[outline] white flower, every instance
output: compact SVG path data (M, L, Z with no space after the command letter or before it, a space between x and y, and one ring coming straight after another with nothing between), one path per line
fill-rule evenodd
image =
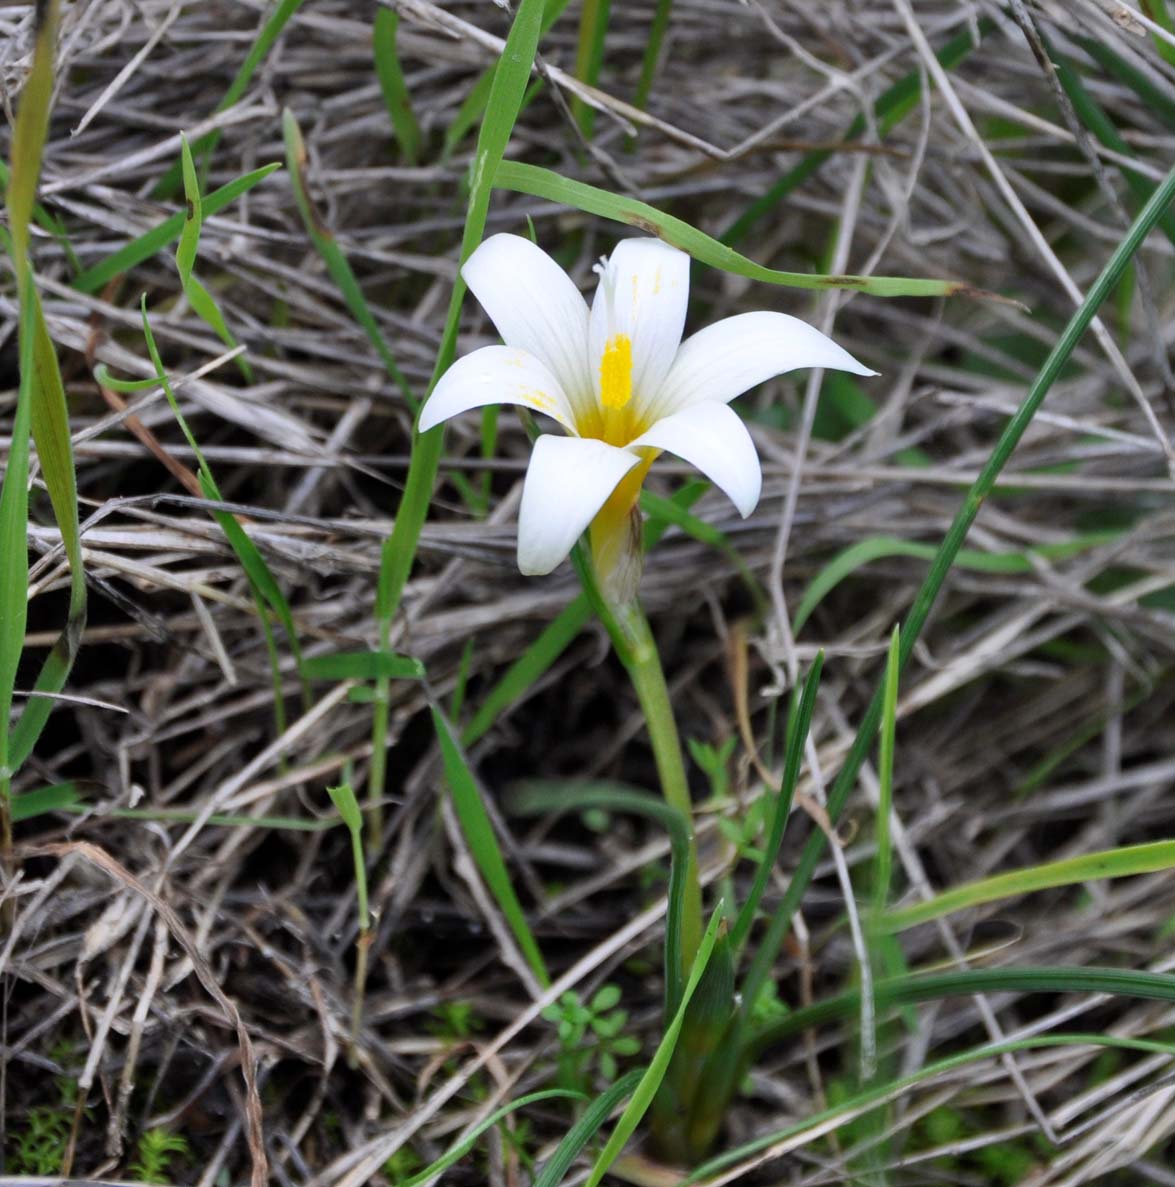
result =
M481 243L463 267L463 277L494 323L506 345L483 347L457 361L441 378L420 414L421 432L467 410L491 404L519 404L556 419L568 435L543 435L535 442L521 501L517 560L524 575L547 574L563 561L589 524L596 566L604 578L631 553L632 514L647 468L664 449L689 462L726 493L744 518L754 509L760 496L761 472L755 448L743 422L728 405L733 398L769 378L797 368L821 367L874 375L823 334L794 317L774 312L748 312L716 323L683 340L691 257L655 238L624 239L598 270L601 279L590 310L574 283L550 257L526 238L500 233Z

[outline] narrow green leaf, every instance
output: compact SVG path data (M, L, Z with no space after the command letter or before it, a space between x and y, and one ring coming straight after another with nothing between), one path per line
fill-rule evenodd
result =
M1175 1001L1175 975L1096 967L1043 966L1023 968L987 968L935 973L916 973L875 981L874 990L878 1007L890 1007L911 1003L984 993L1093 993L1152 1000ZM859 1008L859 991L854 989L801 1008L760 1029L754 1035L749 1049L756 1052L805 1030L855 1014Z
M180 211L133 240L75 278L72 285L80 291L87 293L97 292L111 280L164 249L181 235L186 222L186 211ZM202 203L204 218L212 217L282 166L278 163L273 163L254 170L203 197Z
M444 717L434 705L432 712L434 727L439 742L446 779L463 833L480 871L515 937L524 956L541 985L548 986L550 981L541 952L534 938L512 884L487 812L481 800L480 790Z
M874 880L874 912L881 912L888 901L892 868L891 823L900 643L900 628L895 625L891 637L886 666L880 734L878 771L879 791L876 832L877 853Z
M65 810L76 806L80 795L75 784L70 781L31 790L12 799L12 821L16 823L55 811Z
M611 0L583 0L581 7L575 70L576 78L592 87L597 84L604 54L604 48L610 14ZM572 95L572 112L584 136L590 140L594 132L595 110L578 96Z
M840 552L813 578L797 607L793 621L793 631L798 634L816 608L835 587L861 567L874 561L894 557L910 557L930 561L937 555L938 548L932 545L895 537L877 536L863 539ZM1044 544L1032 549L995 553L966 549L959 549L954 562L960 569L993 574L1017 574L1034 572L1034 559L1053 561L1064 560L1120 538L1121 532L1101 531L1081 535L1068 540Z
M794 799L823 666L823 652L819 652L811 665L792 719L789 724L783 776L775 804L770 831L750 890L739 913L731 935L732 948L737 952L742 948L753 925L760 901L775 867ZM744 994L748 1009L752 1009L757 999L760 986L745 988Z
M574 1160L607 1120L614 1108L629 1096L643 1075L642 1070L634 1070L621 1077L595 1098L560 1142L535 1179L532 1187L560 1187Z
M349 783L344 783L333 787L328 787L327 791L331 800L347 828L355 835L359 835L362 830L362 817L355 794Z
M846 290L884 297L913 296L992 296L963 282L915 278L832 275L787 272L764 267L680 219L640 201L567 178L548 169L516 161L503 161L494 175L495 186L549 200L637 228L662 239L708 265L756 281L809 290Z
M417 659L391 652L364 651L360 652L343 652L308 658L303 661L303 671L308 679L337 681L349 679L368 680L381 678L396 679L419 679L425 676L425 666Z
M704 933L685 985L680 1003L656 1050L653 1059L633 1091L632 1096L592 1168L585 1187L597 1187L634 1132L653 1101L667 1070L681 1030L689 1004L707 966L723 921L723 910L721 903L714 913Z
M217 335L230 351L238 345L214 299L194 273L203 216L200 188L190 148L186 136L181 135L181 161L186 207L186 213L175 257L176 266L184 293L193 310ZM243 355L236 358L246 382L253 382L253 370Z
M399 15L393 8L381 7L376 12L373 28L373 51L376 70L384 100L405 162L414 166L418 160L421 135L419 125L415 117L396 46Z
M547 1089L528 1094L499 1108L478 1124L463 1138L448 1150L443 1156L409 1178L396 1184L396 1187L416 1187L437 1177L471 1151L482 1134L499 1123L511 1113L530 1104L553 1099L584 1099L584 1094L564 1089Z
M0 492L0 557L6 558L0 568L0 811L6 827L11 777L18 768L10 753L10 716L18 669L23 652L26 628L29 579L28 550L28 494L30 426L33 382L33 334L26 318L22 316L19 327L20 379L10 444ZM32 307L32 277L26 266L22 288L22 308Z
M906 907L892 909L878 920L878 925L890 932L897 932L954 912L1008 898L1053 888L1078 884L1099 879L1127 877L1163 871L1175 867L1175 841L1158 841L1107 850L1019 869L955 887L929 899Z
M399 388L410 408L415 412L418 403L383 336L348 260L338 245L335 237L321 218L310 199L306 180L307 154L300 128L292 111L287 108L283 113L283 132L287 167L296 204L308 235L322 258L332 279L338 287L351 314L364 330L372 346L383 362L389 375Z
M288 602L259 550L233 514L213 510L212 517L220 527L246 575L258 606L259 616L266 627L264 604L268 605L283 626L302 681L302 699L307 708L311 702L298 633ZM196 458L201 489L208 501L220 503L225 501L196 439L183 415L167 375L148 319L145 293L140 303L142 325L149 356L155 369L157 379L186 440ZM275 705L281 703L280 674L275 671Z

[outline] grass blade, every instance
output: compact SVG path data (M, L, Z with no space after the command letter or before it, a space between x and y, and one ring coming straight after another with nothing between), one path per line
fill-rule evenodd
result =
M9 732L13 697L26 632L29 577L28 552L28 494L30 427L33 375L32 332L26 319L22 317L20 327L20 382L9 450L0 492L0 556L6 559L0 567L0 860L7 861L12 849L12 824L15 818L11 796L11 779L19 765L12 762ZM32 277L26 268L21 306L31 305Z
M73 666L86 621L87 592L81 552L76 479L66 397L54 345L45 321L28 257L29 232L48 123L53 84L53 68L59 12L58 0L50 0L40 6L33 66L23 92L13 140L13 154L8 197L9 221L14 267L21 293L21 384L29 382L28 403L29 425L70 569L70 592L66 625L42 665L33 691L48 694L29 699L10 737L6 765L15 772L31 752L54 706L53 696L63 687ZM24 540L20 547L27 560Z
M36 789L15 797L11 800L11 819L15 823L56 811L69 810L79 803L79 791L73 782L66 782Z
M406 678L419 679L425 676L425 666L417 659L391 652L342 652L305 659L303 663L303 672L309 680L369 680L381 678L399 679Z
M72 285L81 292L92 293L99 291L111 280L149 258L180 237L186 222L186 211L179 211L76 277ZM247 173L203 197L202 203L204 218L212 217L282 166L272 163Z
M347 259L332 233L319 216L309 197L306 181L307 156L301 131L292 112L287 108L283 113L283 134L286 151L286 161L296 204L308 235L327 267L328 272L343 296L349 311L364 330L392 379L400 389L410 407L416 412L417 402L379 328Z
M643 1071L635 1070L619 1078L593 1101L556 1148L535 1179L532 1187L559 1187L575 1159L583 1148L596 1134L616 1106L629 1096L643 1075Z
M917 973L875 981L874 992L880 1008L945 998L995 992L1030 993L1098 993L1149 1000L1175 1001L1175 976L1113 968L1070 966L1043 966L1039 967L967 969L941 973ZM757 1051L807 1029L855 1014L859 1007L859 991L854 989L799 1009L757 1031L752 1047Z
M757 281L807 290L846 290L884 297L912 296L941 297L957 295L990 296L963 282L915 278L836 276L781 271L761 266L690 224L645 203L565 177L548 169L515 161L503 161L493 178L495 186L559 203L636 228L648 234L655 235L710 266Z
M597 1187L633 1133L652 1103L668 1068L691 1000L705 970L718 937L719 929L723 922L723 907L719 903L704 933L684 988L681 1001L658 1046L651 1063L642 1076L603 1149L597 1158L585 1187Z
M791 810L815 703L823 664L823 653L819 652L809 671L792 720L789 724L784 771L775 806L770 832L750 890L738 916L731 935L731 945L736 952L740 950L750 931L762 896L776 863ZM747 998L748 1008L753 1008L755 999Z
M417 1187L441 1174L472 1150L478 1139L487 1130L496 1125L512 1112L533 1103L560 1098L582 1099L582 1094L564 1089L547 1089L528 1094L499 1108L478 1124L462 1139L451 1147L443 1156L409 1178L397 1184L396 1187Z
M908 557L932 561L939 550L931 545L889 536L875 536L861 540L838 553L812 580L797 607L793 621L793 630L797 635L817 607L834 588L861 567L874 561L894 557ZM957 568L989 574L1029 574L1035 571L1034 559L1053 561L1064 560L1120 538L1120 532L1100 531L1076 536L1069 540L1046 543L1030 549L997 553L960 548L955 559Z
M410 97L405 81L396 46L399 15L393 8L379 7L373 25L373 55L379 83L404 161L410 166L418 162L421 131L413 111Z
M298 634L288 602L259 550L234 515L224 511L211 511L212 517L220 527L248 579L263 627L269 632L266 605L280 621L286 633L293 656L301 677L303 705L308 708L311 701ZM174 415L197 461L200 484L206 499L220 504L225 501L195 437L183 415L168 378L149 322L144 293L140 304L144 337L156 376ZM273 673L275 701L279 732L282 727L282 698L280 673L275 664Z
M550 980L541 952L534 938L512 884L479 789L462 752L441 712L434 705L432 712L434 727L440 747L446 779L464 836L480 871L504 916L528 964L543 987L549 986Z
M181 160L186 206L185 217L175 257L176 264L184 294L193 310L217 335L230 351L238 345L213 297L194 274L194 270L203 218L200 188L190 148L186 136L181 135ZM252 368L242 354L236 360L247 382L253 382Z
M1084 883L1089 881L1133 876L1164 871L1175 867L1175 841L1159 841L1107 850L1015 870L955 887L932 898L906 907L892 909L878 920L878 925L889 932L897 932L961 910L1042 890Z

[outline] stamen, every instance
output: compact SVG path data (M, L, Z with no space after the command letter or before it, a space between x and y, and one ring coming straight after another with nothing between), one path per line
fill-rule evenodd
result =
M622 409L628 404L632 396L632 346L630 338L625 334L615 334L607 340L600 364L600 380L601 402L606 409Z

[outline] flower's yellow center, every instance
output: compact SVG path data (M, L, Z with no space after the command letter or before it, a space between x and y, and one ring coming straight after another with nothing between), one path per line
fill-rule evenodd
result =
M607 340L600 364L600 382L601 402L606 409L622 410L629 402L632 396L632 340L625 334L619 333L613 335Z

